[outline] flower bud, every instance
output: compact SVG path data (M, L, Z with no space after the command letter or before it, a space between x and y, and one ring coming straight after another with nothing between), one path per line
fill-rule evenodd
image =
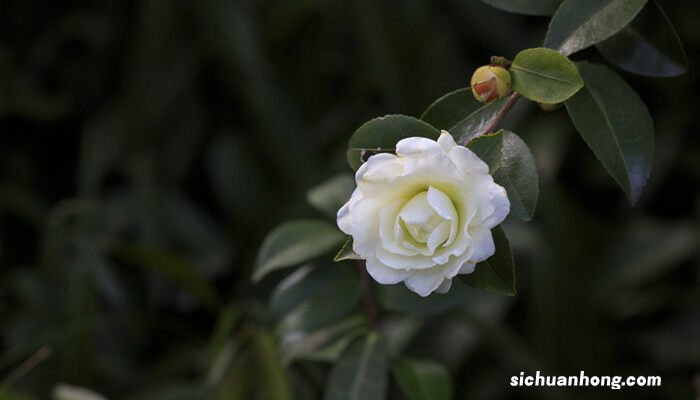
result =
M488 65L478 68L471 77L471 87L474 97L481 102L487 102L502 98L508 94L510 90L511 79L510 74L506 69L498 66Z

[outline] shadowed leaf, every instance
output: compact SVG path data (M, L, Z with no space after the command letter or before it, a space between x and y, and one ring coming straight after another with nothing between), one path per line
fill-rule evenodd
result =
M565 103L568 112L576 128L597 157L625 192L631 204L636 202L650 174L654 148L654 135L653 122L645 105L631 87L621 78L604 66L591 63L577 63L587 86Z

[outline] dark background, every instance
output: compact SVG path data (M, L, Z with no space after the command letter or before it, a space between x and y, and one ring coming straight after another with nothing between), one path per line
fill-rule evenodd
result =
M318 215L305 203L305 191L335 174L349 171L344 156L346 141L355 128L370 118L393 113L417 115L441 94L467 85L472 71L495 54L511 57L521 49L541 45L549 18L511 15L472 0L381 0L179 1L0 1L0 382L0 399L45 399L58 382L89 387L111 399L194 399L215 358L210 346L217 322L230 309L260 333L269 327L266 308L268 294L282 273L253 286L249 279L259 243L273 226L288 218ZM656 126L656 152L651 178L638 204L633 208L572 127L564 110L547 113L522 100L504 123L523 137L535 153L541 178L540 202L532 223L506 222L516 259L520 293L512 299L472 290L463 310L418 315L423 325L407 341L405 354L439 360L454 374L456 399L571 398L692 399L700 394L700 268L698 261L700 153L697 95L700 3L695 1L661 1L676 26L690 60L689 73L674 79L643 78L619 71L648 105ZM662 388L606 390L510 388L510 375L535 372L662 376ZM300 399L320 392L327 369L306 366L309 386ZM52 355L25 373L16 373L19 365L45 346ZM572 58L601 60L591 48ZM248 380L267 375L251 367ZM275 398L262 392L253 398Z

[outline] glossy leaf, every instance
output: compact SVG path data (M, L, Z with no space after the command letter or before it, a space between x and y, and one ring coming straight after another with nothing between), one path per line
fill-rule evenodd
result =
M441 365L437 363L429 361L423 361L408 359L399 359L392 365L392 372L402 391L408 400L451 400L453 396L453 385L448 371Z
M500 129L500 131L490 134L478 137L473 139L468 142L467 147L472 151L489 166L489 173L493 174L497 170L499 169L502 155L504 131Z
M258 281L267 274L275 270L300 264L320 256L335 249L345 240L346 236L338 230L336 226L329 222L321 220L297 220L286 222L273 229L268 235L261 246L256 262L253 280Z
M339 262L337 261L352 260L362 260L361 256L354 251L353 246L353 238L349 235L347 239L334 258L334 261Z
M587 85L578 94L565 103L568 112L576 128L596 156L625 192L631 204L636 202L650 174L654 148L654 135L653 122L645 105L631 87L621 78L605 66L591 63L579 63L578 66Z
M566 0L559 8L551 21L544 44L545 46L559 51L566 56L586 48L608 38L630 23L645 4L647 0Z
M469 285L479 289L493 291L502 294L511 296L516 295L514 262L508 240L500 225L492 230L492 233L496 249L495 254L486 260L477 264L473 273L459 276Z
M357 341L346 350L340 360L333 368L324 396L324 400L384 400L387 387L387 352L385 343L377 333L371 333L363 339Z
M378 118L368 121L355 131L349 140L347 156L348 162L350 166L353 170L357 170L362 163L370 156L377 153L390 152L394 152L397 142L404 138L413 137L424 137L436 140L439 136L439 131L426 123L413 117L402 115L388 115L383 117Z
M577 92L584 85L575 66L568 58L553 50L544 48L525 49L516 55L510 68L513 90L528 99L542 103L550 104L559 103L567 99Z
M670 77L683 74L688 68L688 60L680 40L671 22L657 1L649 1L647 4L631 23L614 35L596 45L601 54L609 61L624 70L646 76L663 77Z
M311 189L307 194L307 200L310 204L323 213L334 220L336 219L337 212L349 199L355 187L355 182L353 176L349 174L341 174L327 181L322 184Z
M549 16L554 14L562 2L562 0L481 0L485 3L502 10L514 13L538 16Z
M289 332L308 333L345 317L358 307L361 294L359 283L355 272L352 268L331 266L326 264L317 267L309 266L302 267L280 282L272 295L271 308L275 317L279 319L278 331L282 333Z
M488 103L480 103L473 96L470 88L463 88L447 94L431 104L421 116L421 119L438 129L448 131L455 139L457 143L464 145L472 137L483 132L493 121L508 99L505 98Z
M510 214L517 218L527 221L531 220L535 212L539 191L539 178L533 154L523 140L512 132L504 131L502 153L499 167L493 174L494 180L505 188L511 205Z

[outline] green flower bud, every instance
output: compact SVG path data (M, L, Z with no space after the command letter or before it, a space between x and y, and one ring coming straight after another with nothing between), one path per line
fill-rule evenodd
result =
M502 98L509 94L511 81L510 73L502 67L490 65L486 65L479 68L475 71L471 78L471 87L474 97L481 102L487 102Z

